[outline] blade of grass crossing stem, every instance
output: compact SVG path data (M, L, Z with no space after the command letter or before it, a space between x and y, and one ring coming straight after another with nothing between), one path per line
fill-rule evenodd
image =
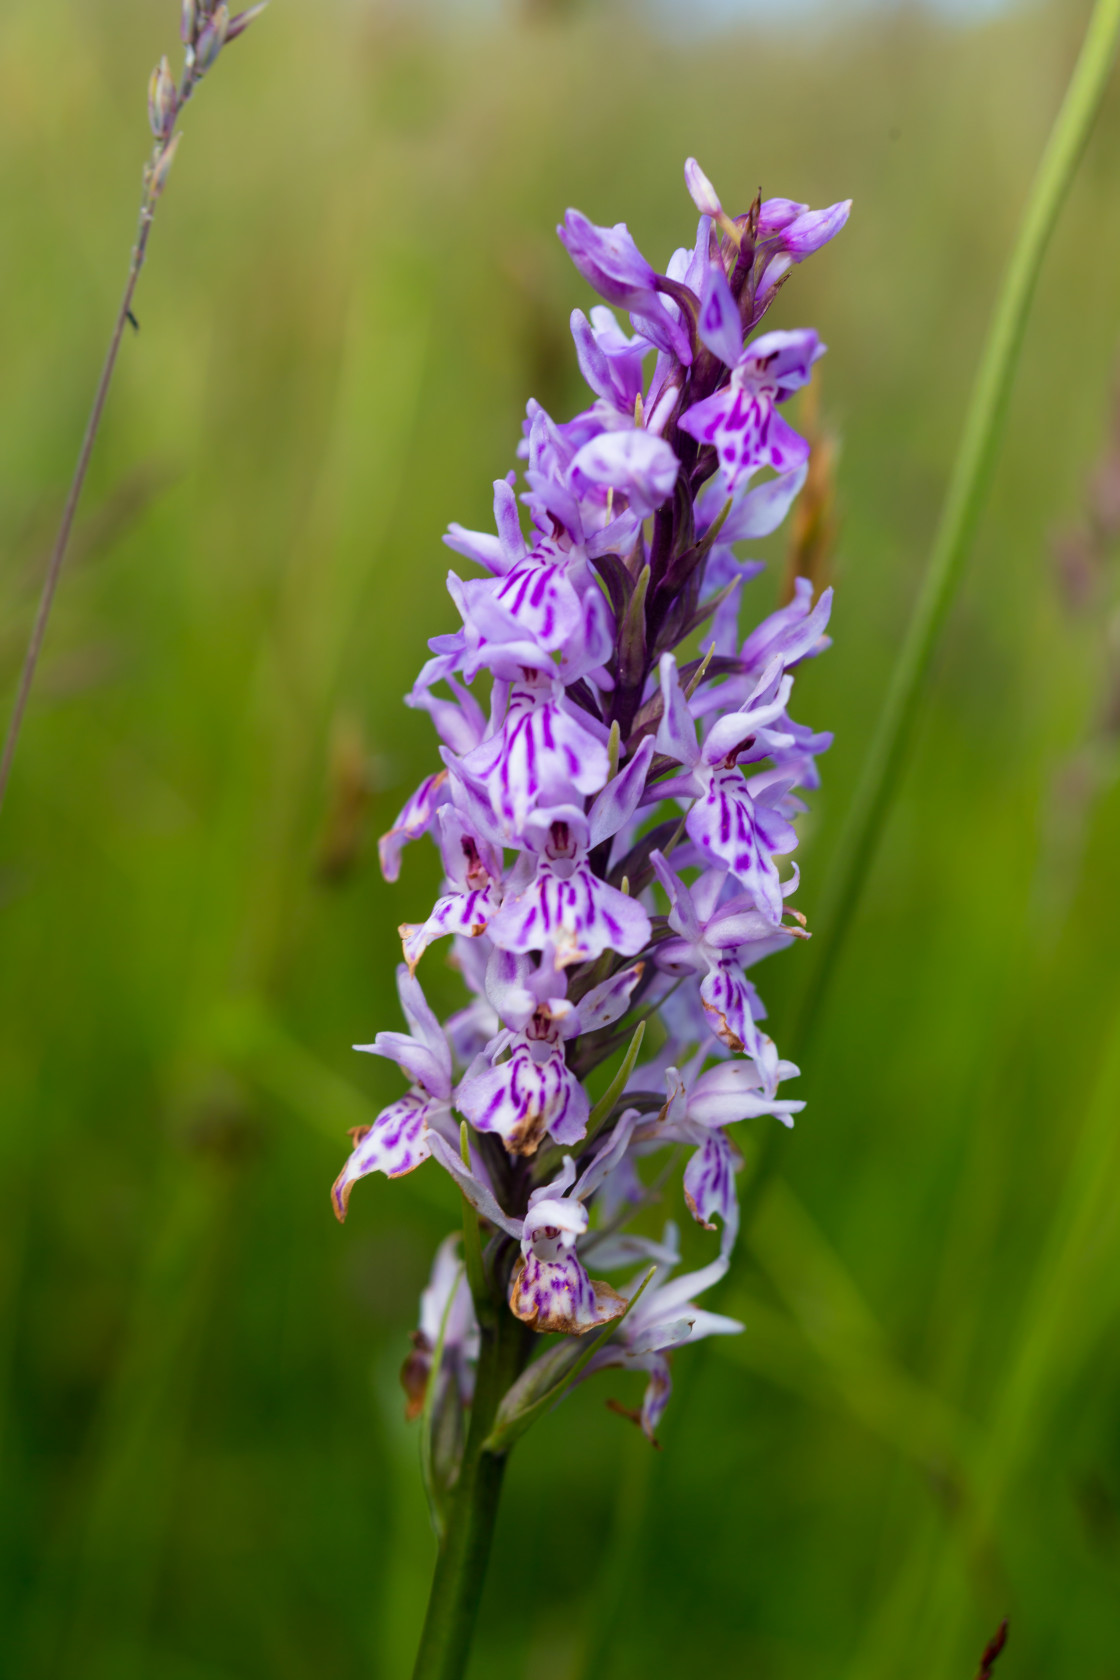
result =
M1037 172L988 333L929 564L849 813L842 831L816 919L813 960L790 1041L803 1052L866 880L884 820L903 768L923 684L988 495L1005 428L1012 385L1039 273L1052 232L1100 107L1120 40L1120 0L1097 0L1083 45Z
M432 1435L435 1399L442 1371L443 1353L451 1312L463 1273L461 1269L456 1274L445 1305L435 1346L432 1352L420 1421L420 1449L422 1477L434 1531L441 1541L445 1530L445 1513L433 1477Z
M640 1021L635 1031L618 1070L604 1094L594 1106L589 1117L587 1135L589 1142L605 1122L622 1093L635 1065L645 1033L645 1021Z
M464 1246L464 1258L468 1281L480 1325L492 1324L494 1320L494 1305L486 1277L478 1214L464 1193L462 1199ZM470 1171L470 1159L467 1123L463 1121L460 1128L460 1151L464 1166Z

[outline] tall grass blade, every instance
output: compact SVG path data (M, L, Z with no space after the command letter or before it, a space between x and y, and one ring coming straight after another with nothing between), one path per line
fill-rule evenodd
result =
M856 793L841 834L816 918L811 966L791 1040L800 1051L812 1028L861 896L905 762L924 683L987 499L1005 429L1012 387L1038 277L1049 242L1103 98L1120 39L1120 0L1097 0L1083 45L1037 172L988 333L928 568L894 671Z

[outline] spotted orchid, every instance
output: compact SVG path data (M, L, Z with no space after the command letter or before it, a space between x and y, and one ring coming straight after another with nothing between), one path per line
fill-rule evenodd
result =
M444 1171L459 1188L467 1211L463 1242L441 1248L405 1381L414 1412L436 1379L434 1422L453 1457L471 1450L440 1408L491 1406L489 1446L577 1378L607 1368L645 1373L641 1425L652 1437L669 1396L672 1349L742 1327L695 1304L726 1275L738 1225L736 1126L790 1124L803 1105L780 1094L796 1073L761 1027L766 1014L749 970L807 934L795 911L797 819L830 737L794 721L789 711L798 666L825 650L832 593L798 579L791 599L742 635L739 610L759 566L740 546L775 532L805 484L809 447L781 413L825 351L812 330L757 331L789 271L840 232L850 210L770 198L732 217L694 159L685 180L701 216L695 239L656 271L623 223L605 228L570 210L558 232L575 265L603 301L570 317L576 357L591 394L586 408L561 423L530 401L513 471L493 483L493 531L451 525L445 539L458 558L447 579L459 626L437 637L407 703L431 715L443 760L408 799L380 845L383 875L396 881L405 845L427 833L439 843L445 884L428 914L403 924L398 989L407 1031L381 1032L365 1050L396 1063L408 1086L359 1132L333 1193L340 1219L362 1176ZM674 1227L660 1244L628 1227L660 1195L673 1151L684 1152L682 1195L700 1246L720 1235L716 1256L684 1273ZM442 1023L427 1003L418 974L442 940L469 995ZM481 1368L502 1349L510 1387L501 1405ZM619 1288L599 1277L611 1270L634 1274Z

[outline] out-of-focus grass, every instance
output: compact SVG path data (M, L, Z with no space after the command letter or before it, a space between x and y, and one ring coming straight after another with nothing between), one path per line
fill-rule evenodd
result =
M655 259L689 234L679 166L694 151L730 200L766 191L858 202L851 228L787 289L781 319L815 323L829 343L825 407L844 440L836 647L802 678L799 715L839 733L804 846L807 911L856 769L927 544L989 301L1032 168L1075 50L1083 8L1062 6L957 35L908 18L817 38L664 46L586 8L471 36L327 0L280 7L224 60L191 114L114 397L0 834L3 994L0 1046L0 1644L5 1675L184 1680L407 1675L432 1555L416 1463L393 1383L431 1251L456 1211L437 1174L364 1184L341 1231L326 1196L352 1125L395 1092L394 1074L347 1051L394 1018L395 926L422 908L436 872L418 847L393 889L352 842L368 774L367 829L378 833L434 754L425 720L399 706L429 635L452 624L439 535L448 519L482 525L530 392L562 413L580 400L564 318L586 295L550 232L567 203L630 226ZM1002 1613L1014 1622L1008 1674L1120 1676L1117 1055L1120 805L1107 780L1072 844L1053 845L1058 779L1097 715L1107 611L1066 611L1048 537L1076 512L1103 430L1120 329L1120 110L1114 93L1067 210L1032 325L998 489L929 699L921 741L803 1080L810 1103L719 1306L747 1319L746 1336L686 1354L648 1487L594 1383L532 1433L514 1460L475 1668L489 1678L679 1673L966 1680ZM10 0L0 20L0 367L0 675L9 689L131 236L147 69L174 34L174 6L119 0ZM780 1042L797 952L765 976ZM436 957L426 979L438 1000L455 994Z

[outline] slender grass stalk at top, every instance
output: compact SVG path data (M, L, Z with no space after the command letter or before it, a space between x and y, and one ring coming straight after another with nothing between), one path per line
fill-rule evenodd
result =
M138 233L130 259L126 283L47 569L0 760L0 807L2 811L14 757L81 497L112 382L126 325L135 322L131 307L146 257L155 210L164 191L181 135L174 130L177 118L207 70L212 67L225 44L236 38L265 7L261 3L231 19L225 0L184 0L181 31L186 51L182 78L176 87L166 56L153 72L149 90L149 117L156 144L144 172Z
M804 1050L873 862L876 846L908 752L923 685L986 502L1006 424L1010 394L1039 273L1056 222L1103 98L1120 38L1120 0L1097 0L1074 71L1039 166L988 333L926 576L890 682L887 696L837 848L815 921L814 957L791 1037L795 1055Z

